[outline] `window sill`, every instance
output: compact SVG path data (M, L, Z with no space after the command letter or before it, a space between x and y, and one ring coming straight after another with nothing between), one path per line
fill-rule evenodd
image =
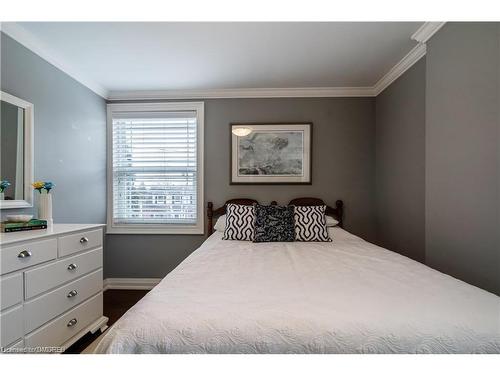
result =
M157 234L180 235L203 235L204 231L203 227L195 226L185 227L177 226L179 227L171 226L163 226L157 227L145 225L133 226L135 225L126 225L120 226L108 224L106 234L139 234L143 235L148 234Z

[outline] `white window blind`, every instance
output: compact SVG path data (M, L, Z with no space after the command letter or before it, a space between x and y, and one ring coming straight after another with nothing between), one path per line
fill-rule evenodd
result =
M197 111L116 112L112 112L112 142L113 224L167 224L196 225L199 221L197 178L198 174L197 151Z

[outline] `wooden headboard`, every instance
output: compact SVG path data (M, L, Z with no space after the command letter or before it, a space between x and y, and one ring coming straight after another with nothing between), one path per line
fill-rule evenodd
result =
M213 203L208 201L207 208L207 215L208 219L207 236L210 236L213 232L213 227L214 225L213 220L226 213L226 208L227 204L253 205L259 203L256 200L247 198L240 198L236 199L227 200L224 205L216 209L213 208ZM343 200L337 200L335 204L335 209L327 205L326 208L326 214L334 217L339 222L338 226L343 227ZM287 204L298 206L309 206L326 205L322 199L307 197L297 198L292 200ZM276 205L277 201L272 201L270 205Z

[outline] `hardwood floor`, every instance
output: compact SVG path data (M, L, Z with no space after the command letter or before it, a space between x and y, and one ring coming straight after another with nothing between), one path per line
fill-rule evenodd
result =
M104 316L109 317L108 326L110 327L129 309L139 301L149 291L145 290L106 290L103 295L103 302ZM64 354L79 354L95 341L101 334L99 331L94 334L89 333L83 337L65 351Z

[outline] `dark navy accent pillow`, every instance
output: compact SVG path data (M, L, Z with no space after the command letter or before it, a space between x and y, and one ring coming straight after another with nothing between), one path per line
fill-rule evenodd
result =
M295 237L294 206L264 206L257 204L255 206L255 233L254 242L290 242L294 241Z

